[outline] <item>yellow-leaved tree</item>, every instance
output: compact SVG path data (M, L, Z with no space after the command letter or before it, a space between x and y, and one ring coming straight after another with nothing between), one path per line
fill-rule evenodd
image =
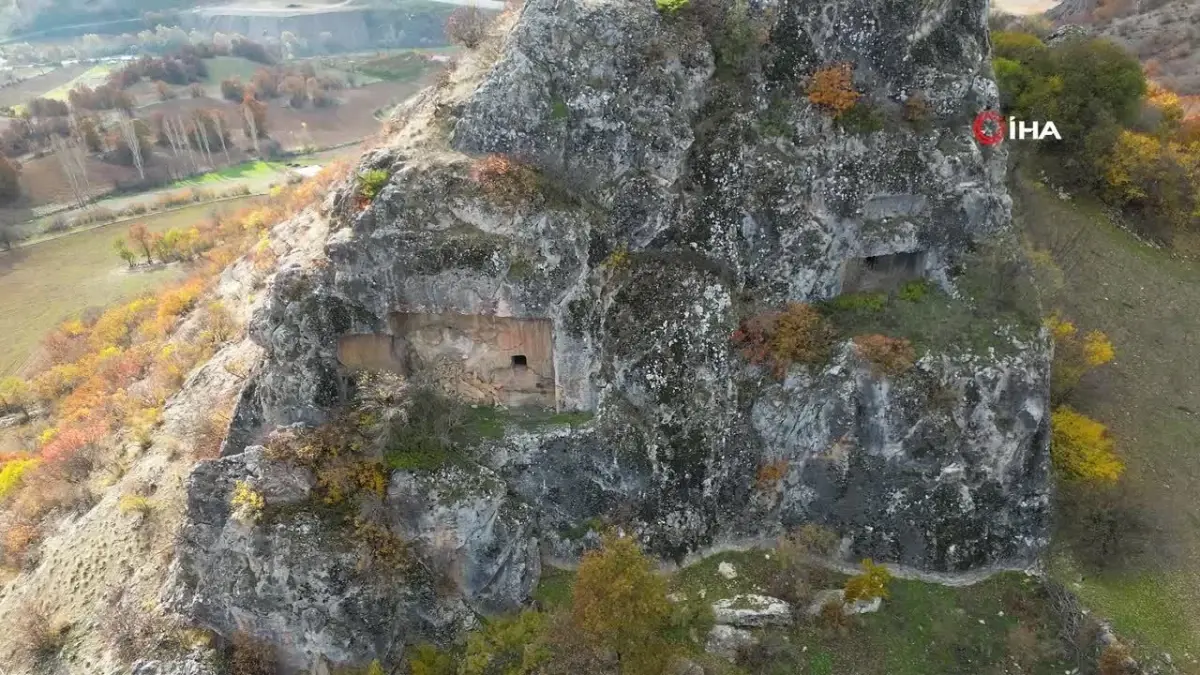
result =
M1056 469L1063 478L1094 483L1108 484L1115 483L1124 471L1124 464L1116 453L1115 446L1104 425L1076 411L1068 406L1060 406L1051 415L1051 456Z
M571 623L592 647L615 653L623 675L659 675L669 659L670 651L664 635L669 620L670 606L666 596L666 582L653 568L652 564L632 538L609 534L604 537L601 548L587 553L581 561L574 590Z
M1049 329L1055 344L1054 360L1052 365L1051 394L1053 402L1061 402L1066 399L1079 383L1083 376L1092 369L1110 362L1115 356L1115 351L1109 338L1102 331L1094 330L1081 336L1074 323L1055 313L1045 319L1045 324Z

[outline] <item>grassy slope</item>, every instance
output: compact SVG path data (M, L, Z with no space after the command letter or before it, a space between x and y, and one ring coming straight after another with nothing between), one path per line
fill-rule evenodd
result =
M1139 641L1144 652L1167 650L1187 672L1200 672L1195 659L1200 655L1200 615L1190 610L1200 604L1200 466L1196 443L1200 436L1200 361L1196 359L1200 342L1200 268L1143 245L1117 227L1094 205L1065 203L1024 174L1017 174L1013 191L1018 200L1018 214L1034 240L1048 241L1080 228L1085 233L1076 249L1057 255L1064 270L1065 287L1046 304L1061 308L1085 330L1101 329L1111 337L1117 353L1114 363L1089 375L1072 404L1109 425L1128 464L1129 488L1147 504L1146 520L1166 530L1162 543L1175 542L1179 550L1168 556L1164 550L1155 550L1126 572L1099 574L1081 568L1061 549L1053 560L1052 570L1077 591L1089 607L1114 620L1118 631Z
M826 629L817 622L807 621L793 628L765 636L775 657L753 667L747 667L745 672L796 675L843 674L868 675L998 675L1008 673L1051 675L1071 670L1057 655L1045 654L1039 662L1020 670L1011 663L1016 651L1009 643L1010 631L1019 624L1032 628L1046 649L1055 644L1055 626L1046 603L1038 597L1033 580L1019 573L1005 573L969 587L955 588L912 581L892 581L889 598L878 613L863 616L844 633ZM693 602L702 597L705 603L739 594L764 591L773 566L769 552L754 550L718 554L677 572L670 580L671 591ZM569 607L571 573L547 568L534 597L544 607L555 609ZM732 581L717 573L721 562L730 562L738 573ZM846 577L830 572L819 587L838 587Z
M132 296L183 276L187 271L179 266L147 272L128 273L113 251L112 241L126 231L126 223L95 229L7 253L0 253L0 331L5 337L0 343L0 375L10 374L20 368L40 339L60 321L89 307L106 305L118 299ZM159 231L193 223L211 213L214 208L234 208L240 201L228 201L216 206L201 205L142 219L151 230Z

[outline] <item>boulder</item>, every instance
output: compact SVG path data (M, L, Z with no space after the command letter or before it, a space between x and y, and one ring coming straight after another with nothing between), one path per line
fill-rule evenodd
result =
M758 639L750 631L726 625L717 624L711 629L705 647L706 652L731 660L736 660L739 650L758 644Z
M792 608L790 604L782 600L767 596L752 594L745 594L717 601L712 606L714 620L719 624L747 628L756 628L773 625L777 626L790 625L793 621Z
M859 600L852 603L844 603L844 589L829 589L817 592L812 603L808 606L806 613L810 616L818 616L826 605L832 602L842 603L843 614L850 615L876 612L882 607L882 598L874 598L870 600Z

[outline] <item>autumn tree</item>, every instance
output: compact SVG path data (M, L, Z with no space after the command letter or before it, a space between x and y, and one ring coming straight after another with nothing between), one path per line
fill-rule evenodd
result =
M127 236L129 240L138 246L145 257L148 265L153 262L152 258L151 237L147 227L142 223L136 223L130 226Z
M1112 344L1103 332L1093 330L1081 336L1075 324L1056 313L1048 317L1045 321L1055 345L1054 356L1051 372L1051 397L1056 403L1067 399L1086 373L1113 360L1115 352Z
M1076 411L1068 406L1060 406L1051 414L1051 457L1056 470L1066 479L1098 484L1111 484L1117 482L1124 470L1124 464L1116 453L1115 446L1104 425Z
M592 647L615 653L622 673L632 675L658 675L670 654L663 633L669 619L670 607L666 597L666 583L633 539L613 534L605 535L601 548L586 554L581 561L574 590L571 619L574 626Z
M855 106L861 95L854 87L852 66L848 63L837 63L819 69L812 75L807 92L808 98L811 103L828 111L836 118Z
M290 105L294 108L302 108L308 97L308 90L304 78L297 75L293 75L285 78L281 87L281 92L288 96Z
M25 380L14 376L10 376L0 380L0 410L8 412L14 410L19 411L26 420L29 416L28 407L33 399L30 389Z
M242 101L245 97L245 86L241 81L236 78L228 78L221 81L220 86L222 97L227 100L237 102Z
M14 200L20 195L19 174L19 170L13 161L0 154L0 203L6 203Z
M887 587L892 577L890 572L884 565L876 564L871 559L864 559L861 564L862 572L848 579L844 588L844 600L848 603L873 600L877 598L888 598L888 592Z
M259 68L254 74L252 78L252 82L256 90L261 97L265 99L276 98L280 92L280 83L275 69Z
M477 47L486 37L489 21L486 15L480 8L473 6L463 6L454 10L447 19L445 30L447 36L451 43L460 45L470 49Z
M95 117L85 115L80 117L78 121L79 136L81 137L89 152L97 153L104 151L104 145L100 133L100 126Z
M171 89L170 85L160 79L154 83L156 93L160 101L167 101L176 97L175 92Z

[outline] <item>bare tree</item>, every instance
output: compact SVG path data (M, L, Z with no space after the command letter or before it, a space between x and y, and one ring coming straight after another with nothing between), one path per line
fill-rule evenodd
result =
M247 123L254 146L256 154L261 158L259 143L257 123L255 115L248 102L243 104L242 110Z
M193 117L193 123L197 130L197 134L201 145L205 153L208 164L212 170L217 167L212 159L211 150L211 146L209 141L207 125L207 117L203 111L197 111Z
M180 136L183 147L188 151L188 155L191 160L193 170L197 173L201 173L201 168L195 154L192 150L191 143L186 123L183 121L182 117L176 117L176 127Z
M227 164L232 164L225 140L225 132L223 126L223 114L218 110L213 110L210 113L215 124L218 137L220 139L222 150L226 158Z
M118 125L123 138L132 155L132 160L138 171L140 180L145 181L144 164L140 143L134 121L133 117L127 113L118 114Z
M56 135L51 135L51 145L55 155L58 160L76 201L78 205L82 207L86 204L87 194L84 188L84 181L80 174L83 163L76 159L73 143Z

